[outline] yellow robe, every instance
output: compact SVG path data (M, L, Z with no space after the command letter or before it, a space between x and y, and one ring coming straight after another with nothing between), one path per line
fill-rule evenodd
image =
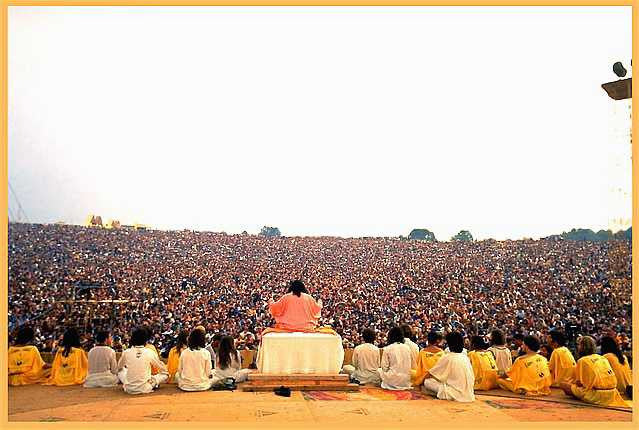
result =
M546 358L536 353L530 356L526 355L520 357L516 359L511 368L507 373L508 379L498 378L497 383L500 388L517 393L531 396L548 395L551 393L550 388L552 381Z
M576 381L571 386L571 390L574 396L588 403L603 406L612 406L631 407L632 402L623 400L617 389L617 380L608 360L600 355L595 354L580 358L577 362L576 371ZM581 386L576 383L579 382Z
M157 350L154 345L147 343L144 347L152 351L153 351L158 359L160 358ZM158 374L159 373L159 369L152 365L151 366L151 374L154 375Z
M168 383L174 382L174 378L179 366L179 361L182 350L178 352L176 347L172 347L169 353L167 364L169 375Z
M603 356L608 360L608 361L617 379L617 390L623 395L625 394L627 385L632 385L632 375L627 358L625 360L623 365L621 365L616 355L612 353L608 353Z
M412 385L417 386L421 385L424 381L426 377L428 372L439 360L445 354L443 350L435 353L424 350L421 350L418 356L415 370L411 370L411 379Z
M552 387L559 387L561 383L565 382L568 383L572 383L575 379L575 372L576 362L572 354L568 348L564 347L559 347L552 352L549 362L549 367L552 378Z
M27 345L18 347L14 346L9 348L8 353L8 385L15 386L41 383L46 381L49 371L42 368L45 364L37 348L31 345Z
M475 379L474 388L476 390L490 390L498 387L497 385L498 371L495 359L492 353L488 351L471 351L467 353L472 366Z
M50 385L63 386L84 384L88 373L88 360L86 352L82 349L73 347L66 358L62 355L63 347L57 352L52 364L51 375L44 385Z

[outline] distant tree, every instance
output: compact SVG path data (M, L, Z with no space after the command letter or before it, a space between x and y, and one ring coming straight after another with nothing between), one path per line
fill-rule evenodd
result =
M454 242L458 241L467 242L471 242L474 240L472 235L469 231L465 230L462 230L450 239Z
M601 230L597 232L595 236L597 241L608 241L613 239L613 234L611 230Z
M264 226L261 230L260 235L266 237L280 237L281 235L280 229L276 227L272 227Z
M566 240L599 242L615 240L631 240L632 236L631 228L614 233L610 230L599 230L597 233L590 229L577 229L573 228L569 232L565 232L559 235L553 235L546 238L546 239L557 240L561 239Z
M408 239L413 240L436 241L437 241L436 237L435 237L434 233L433 233L427 229L413 229L410 233L408 237Z

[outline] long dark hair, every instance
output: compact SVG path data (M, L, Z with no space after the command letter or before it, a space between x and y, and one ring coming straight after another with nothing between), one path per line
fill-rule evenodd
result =
M179 354L187 345L188 343L189 332L187 330L183 330L179 332L176 343L176 349Z
M625 356L620 349L615 339L609 336L605 336L601 338L601 355L605 355L607 353L613 353L618 359L621 365L623 365L625 361Z
M229 336L223 336L220 342L219 350L218 351L219 361L221 369L226 369L231 365L232 361L232 357L237 356L237 351L236 351L233 338Z
M196 328L196 329L192 330L188 338L188 347L192 350L197 350L201 348L205 348L205 334L202 330Z
M15 340L14 344L19 345L25 345L29 344L33 341L34 337L34 329L30 326L22 326L18 331Z
M298 280L295 280L290 283L290 286L288 292L290 292L299 297L301 297L301 293L305 293L308 294L308 292L304 285L302 281Z
M65 331L61 345L64 347L62 354L65 357L67 357L71 351L73 347L79 348L81 347L79 334L75 327L71 327Z

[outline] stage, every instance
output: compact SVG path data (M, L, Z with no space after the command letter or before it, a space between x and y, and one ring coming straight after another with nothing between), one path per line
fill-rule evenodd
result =
M304 427L326 424L381 426L400 423L424 427L424 423L453 424L504 424L531 421L598 421L631 422L632 414L628 411L595 407L567 399L561 391L553 389L553 395L541 399L525 398L498 390L478 395L475 402L468 404L438 400L417 391L389 391L374 387L363 386L359 392L311 391L293 391L290 398L277 396L270 392L242 392L241 383L237 391L182 392L174 384L167 384L152 394L135 396L125 394L120 387L93 389L86 389L80 386L64 387L38 386L9 387L9 421L53 422L58 421L133 421L168 422L191 421L233 423L248 425L273 424L280 423L282 427Z

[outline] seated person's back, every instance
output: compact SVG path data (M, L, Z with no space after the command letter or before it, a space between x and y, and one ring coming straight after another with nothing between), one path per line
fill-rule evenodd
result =
M631 402L624 401L617 389L617 380L611 367L607 359L596 353L596 344L593 338L589 336L582 336L578 341L577 345L579 357L576 367L575 374L576 378L574 382L566 382L562 383L561 387L566 393L589 403L601 406L618 406L627 407L631 406Z
M513 360L512 359L512 355L510 349L505 344L505 338L503 332L498 329L491 331L491 346L487 349L493 354L497 367L499 376L504 376L507 371L511 368Z
M24 326L19 329L14 346L9 347L8 354L8 384L14 386L20 385L37 384L45 381L48 375L47 365L43 360L37 347L30 345L34 337L34 330L28 326Z
M288 293L283 296L276 302L269 302L268 306L270 311L276 322L275 328L291 331L312 331L317 327L322 307L313 297L309 295L304 285L301 281L297 280L291 283Z
M608 360L617 380L617 390L622 394L626 393L627 387L632 385L632 372L629 365L628 359L622 352L614 338L609 336L604 336L601 340L601 355L605 357Z
M480 336L473 336L471 339L471 346L472 350L467 354L472 366L475 379L474 386L474 390L489 390L497 388L497 384L498 372L496 363L493 354L486 350L487 346L484 341Z
M116 353L110 346L111 340L109 333L105 331L100 331L96 337L97 344L88 352L88 373L87 378L84 384L86 388L115 386L118 383Z
M179 359L179 366L176 374L176 378L179 388L186 391L201 391L209 389L212 384L212 376L213 372L210 353L206 348L206 345L204 332L196 328L190 334L188 340L188 348L182 350Z
M132 334L130 342L132 346L123 352L118 363L118 367L119 371L118 375L123 384L124 391L130 394L135 394L148 393L152 391L168 379L168 371L166 367L152 350L146 347L147 333L143 328L137 328ZM152 366L159 371L156 375L152 375Z
M412 384L416 386L422 385L428 373L428 372L445 354L441 347L443 340L443 336L439 333L434 331L430 331L427 338L428 342L427 347L421 350L418 356L415 370L412 374Z
M343 366L343 373L347 373L354 379L358 381L362 384L370 383L377 384L381 382L378 370L381 364L379 348L373 344L377 333L373 330L367 327L362 333L363 343L354 348L351 364Z
M433 394L439 399L466 402L471 402L475 400L474 391L474 376L472 367L467 354L463 353L464 338L459 332L452 332L445 336L450 352L446 353L429 371L423 383L423 391Z
M537 353L540 347L539 340L534 336L526 336L523 340L521 348L523 354L516 359L511 368L507 373L508 378L499 378L497 382L500 388L520 394L524 394L533 396L542 395L548 395L551 393L550 388L552 381L546 358Z
M189 332L185 330L181 330L178 334L176 345L171 348L169 352L167 363L167 369L169 374L169 378L168 382L173 382L179 367L181 353L186 349L188 344Z
M576 362L572 354L566 346L566 338L562 331L554 330L549 333L549 344L553 349L549 362L549 369L551 373L552 381L552 387L559 387L562 382L572 382L575 378L575 372Z
M411 370L414 366L414 359L409 347L404 342L404 337L400 328L396 326L389 331L388 338L388 345L384 348L382 353L380 373L381 381L381 387L385 389L396 390L406 390L411 388Z
M86 352L80 346L80 340L78 332L75 328L70 328L65 331L61 345L56 354L51 369L51 374L45 385L50 385L63 386L84 384L88 373L88 360Z
M250 370L248 369L242 369L240 352L236 350L233 337L227 336L223 336L220 341L220 345L216 359L215 368L213 371L213 383L216 384L221 383L226 378L233 378L237 383L246 381Z

